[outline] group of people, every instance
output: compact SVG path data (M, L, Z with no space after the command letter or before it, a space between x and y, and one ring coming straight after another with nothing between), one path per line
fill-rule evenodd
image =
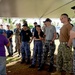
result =
M36 66L37 54L38 56L38 71L39 71L43 70L46 63L47 58L48 54L49 51L50 53L49 57L50 56L49 60L50 60L49 64L50 63L48 70L49 72L53 72L54 64L54 53L56 46L54 40L55 42L56 36L56 30L55 26L51 25L51 21L52 22L48 17L44 22L45 26L43 28L43 33L39 25L38 25L34 28L36 29L34 33L34 44L33 59L31 65L30 64L29 68L34 68ZM60 30L60 35L59 39L60 43L58 47L58 52L56 60L56 66L57 64L56 68L56 72L50 74L53 75L61 75L61 72L64 70L66 73L66 75L71 75L69 74L73 73L73 62L72 47L72 40L70 36L70 31L71 31L73 27L71 23L70 24L69 16L65 13L63 14L61 14L60 19L61 23L63 23L63 25Z
M50 73L51 71L51 75L61 75L61 72L64 70L66 73L66 75L69 75L75 71L75 65L73 63L72 45L72 41L75 36L73 34L74 28L70 22L70 20L69 16L65 13L63 13L62 15L61 13L60 20L62 24L63 22L63 25L60 30L60 35L59 39L60 43L58 47L58 52L56 60L56 72L52 73L53 72L54 64L55 64L54 61L54 54L56 47L55 43L56 35L56 30L55 26L51 24L52 20L48 18L44 21L44 26L41 30L41 26L36 23L38 22L34 22L35 27L32 29L32 33L30 30L26 21L25 20L21 29L21 25L20 23L16 25L18 27L14 29L15 35L15 39L16 45L15 52L19 51L18 52L19 56L21 52L21 64L25 63L28 64L32 64L28 67L31 68L35 68L37 60L38 62L38 71L39 71L43 70L46 64L48 53L49 52L50 52L49 55L49 61L50 59L49 65L50 63L48 70ZM9 46L7 47L9 54L9 56L12 56L13 55L12 42L12 37L13 33L10 29L10 27L11 26L7 25L7 29L8 29L7 31L3 30L3 34L1 31L0 34L0 51L1 49L0 54L0 74L2 75L6 75L5 72L6 74L5 69L6 71L5 66L5 52L4 45ZM33 41L31 40L35 41L32 43L34 44L33 53L33 58L31 62L31 58L30 43ZM10 41L10 46L9 44ZM7 32L7 36L6 34ZM8 41L7 39L8 37ZM4 64L3 62L4 60ZM8 35L9 34L11 35ZM75 50L75 47L74 48ZM75 56L74 57L75 59Z

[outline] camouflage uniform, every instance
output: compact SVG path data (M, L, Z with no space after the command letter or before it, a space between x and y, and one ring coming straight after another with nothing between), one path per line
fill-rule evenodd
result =
M20 53L20 48L19 37L21 30L22 29L17 29L16 27L15 34L15 38L16 48L15 46L16 52L18 50L19 55Z
M54 26L52 25L45 28L45 33L46 37L45 38L45 42L43 48L43 52L40 68L39 66L38 70L43 70L44 68L44 66L47 60L48 52L50 52L49 56L51 57L48 59L50 59L49 63L50 65L48 69L48 71L53 71L54 60L54 56L55 46L54 40L52 41L53 38L55 33L56 33L56 30Z
M74 49L73 60L73 71L74 75L75 75L75 47Z
M50 53L50 64L54 64L54 56L55 46L54 41L52 45L50 45L50 40L46 40L46 41L44 45L44 49L43 47L44 50L43 50L42 63L43 64L47 61L47 57L49 51Z
M74 48L73 55L73 71L74 75L75 75L75 39L74 37L72 44L73 42L73 50Z
M72 47L69 48L67 47L65 41L64 43L60 43L59 47L58 48L57 63L57 71L62 71L62 67L63 69L64 70L68 73L72 73L73 70L72 65L73 67L72 62L73 64L72 59Z
M75 75L75 26L74 26L71 31L70 33L70 37L73 38L72 43L74 51L73 52L73 71L74 75Z

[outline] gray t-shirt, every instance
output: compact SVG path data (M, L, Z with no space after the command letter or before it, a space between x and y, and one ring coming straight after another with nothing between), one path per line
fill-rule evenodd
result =
M45 30L46 40L52 40L54 36L54 34L56 31L56 30L55 26L52 25L48 27L45 27Z
M75 40L74 38L72 42L73 46L74 48L75 46ZM75 31L75 25L72 29L72 31Z

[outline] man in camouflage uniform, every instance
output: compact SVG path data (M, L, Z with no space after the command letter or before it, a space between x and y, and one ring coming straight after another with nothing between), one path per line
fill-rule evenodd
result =
M19 23L20 24L16 24L16 27L14 31L15 33L15 44L16 42L15 52L17 52L17 50L19 55L18 56L20 55L20 48L19 37L21 30L21 24Z
M66 71L66 75L70 75L70 72L71 74L73 69L72 68L72 48L69 42L70 40L70 35L69 37L70 33L71 28L72 30L72 25L70 24L68 15L65 13L63 15L62 13L60 19L63 24L64 24L60 30L60 35L59 39L60 43L58 48L57 61L57 69L55 70L58 70L54 73L51 73L51 75L61 75L61 73L62 69Z
M70 37L73 47L74 50L73 55L73 71L74 75L75 75L75 25L70 32ZM70 8L73 9L75 13L75 6L74 6Z
M75 25L70 32L70 39L73 41L71 41L73 45L74 52L73 53L73 71L74 75L75 75Z
M45 21L46 25L45 30L44 32L46 37L45 38L44 48L42 49L44 49L43 52L42 60L41 65L38 69L39 71L44 69L44 66L46 62L47 58L48 52L50 52L50 65L48 71L52 72L53 70L54 61L54 57L55 45L54 41L56 37L56 30L54 26L52 24L51 26L51 21L48 17Z

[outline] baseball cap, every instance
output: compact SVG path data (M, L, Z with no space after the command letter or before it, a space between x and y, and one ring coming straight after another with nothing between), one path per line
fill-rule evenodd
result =
M28 25L26 24L24 24L23 27L25 26L28 27Z
M72 7L70 8L74 10L75 10L75 6L74 6Z

